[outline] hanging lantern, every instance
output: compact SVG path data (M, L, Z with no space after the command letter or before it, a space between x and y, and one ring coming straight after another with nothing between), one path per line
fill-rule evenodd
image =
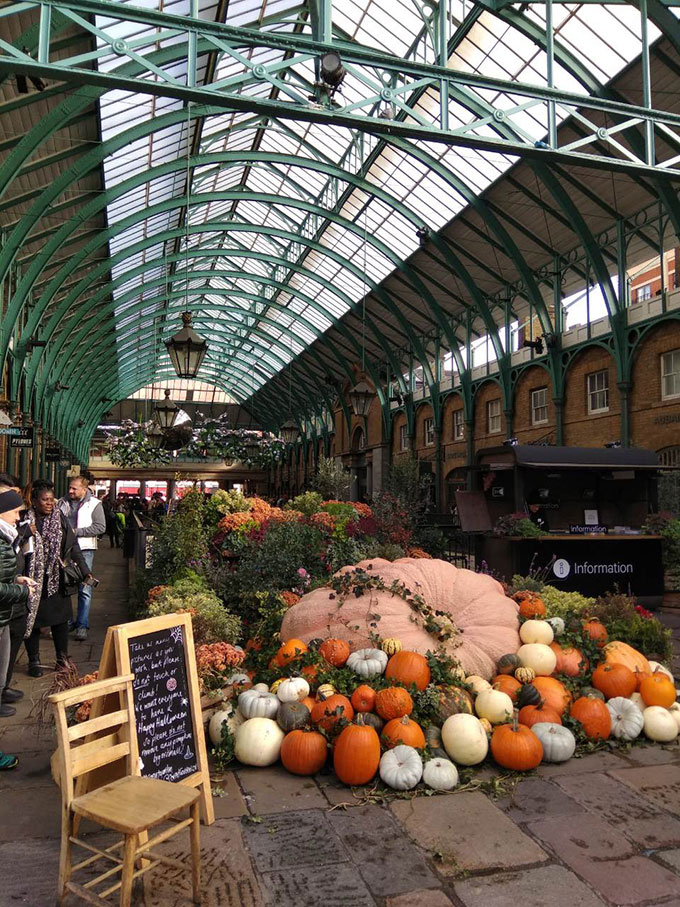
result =
M169 355L177 376L184 379L194 379L197 375L208 348L207 342L191 328L192 316L190 312L182 313L183 328L165 343Z
M288 419L280 428L280 436L285 444L291 444L295 442L299 434L298 425L292 419Z
M349 392L349 401L353 411L356 416L367 416L371 405L375 396L375 392L370 387L365 380L360 380Z
M163 432L159 424L153 419L148 425L146 432L148 440L153 448L160 448L163 436Z
M174 426L178 416L179 410L175 403L170 400L170 390L166 388L164 401L156 403L153 412L154 419L162 431L170 430Z

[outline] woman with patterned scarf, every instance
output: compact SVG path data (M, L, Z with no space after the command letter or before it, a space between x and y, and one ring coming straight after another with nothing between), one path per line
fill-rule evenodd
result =
M29 600L29 611L26 634L26 646L29 657L29 675L35 677L42 676L39 651L40 627L50 626L56 654L57 666L64 666L68 661L68 626L73 616L71 596L77 589L77 584L68 584L61 564L71 558L87 578L91 574L83 557L74 533L68 521L61 513L55 501L53 484L46 480L39 480L33 483L31 499L32 506L27 515L32 525L34 540L34 551L29 557L28 575L37 585Z

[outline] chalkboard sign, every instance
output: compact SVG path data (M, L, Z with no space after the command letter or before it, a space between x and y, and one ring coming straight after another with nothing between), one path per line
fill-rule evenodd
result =
M176 782L198 771L198 765L184 652L184 628L180 626L128 639L130 669L134 675L133 689L141 775Z
M200 788L203 819L206 824L214 823L214 816L191 620L190 614L170 614L119 625L108 628L99 668L99 679L134 673L133 694L137 740L140 760L139 769L141 775ZM107 698L94 701L92 717L96 717L94 709L115 710L121 706ZM77 796L86 793L88 788L81 784L77 789ZM102 784L114 779L110 775L96 780Z

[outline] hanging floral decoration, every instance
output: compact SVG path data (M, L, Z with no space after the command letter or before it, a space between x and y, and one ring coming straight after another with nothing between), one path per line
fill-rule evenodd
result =
M107 445L112 465L119 467L146 467L170 463L172 458L170 452L160 448L154 436L149 434L152 422L139 423L129 420L123 420L120 429L115 433L107 433Z

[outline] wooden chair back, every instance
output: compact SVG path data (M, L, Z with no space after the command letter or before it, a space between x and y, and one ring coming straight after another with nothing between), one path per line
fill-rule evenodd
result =
M68 808L75 795L76 782L87 774L124 758L126 775L140 775L136 732L134 726L133 673L99 681L51 695L49 699L54 709L58 746L57 752L63 804ZM118 696L118 708L106 713L69 726L67 712L83 704L107 696Z

